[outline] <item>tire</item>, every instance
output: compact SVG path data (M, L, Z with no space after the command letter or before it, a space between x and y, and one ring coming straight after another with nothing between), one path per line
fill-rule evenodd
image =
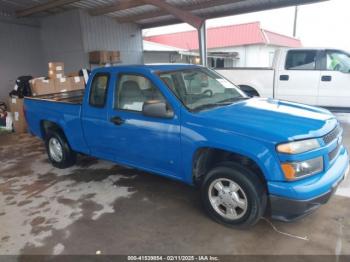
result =
M64 169L72 166L76 163L76 159L77 155L70 147L62 131L56 130L49 130L45 137L45 144L48 156L49 159L53 166L60 169Z
M238 228L248 228L256 224L264 214L266 208L267 196L265 186L255 174L244 166L229 162L230 163L225 162L210 170L206 176L201 186L201 199L205 210L213 220L226 226ZM220 195L219 190L215 189L220 185L216 185L219 181L224 186Z

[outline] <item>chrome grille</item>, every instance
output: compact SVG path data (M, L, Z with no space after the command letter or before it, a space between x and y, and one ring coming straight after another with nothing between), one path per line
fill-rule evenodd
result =
M327 145L333 141L338 137L341 132L341 128L340 125L337 125L337 127L333 129L333 130L323 137L323 140L326 145Z

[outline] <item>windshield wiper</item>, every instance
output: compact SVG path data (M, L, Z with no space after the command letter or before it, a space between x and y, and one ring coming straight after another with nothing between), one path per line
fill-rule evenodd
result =
M251 98L249 97L232 97L234 98L229 98L218 102L215 104L221 104L219 105L224 104L224 105L227 104L231 104L238 101L242 100L246 100Z
M214 107L225 106L233 104L233 103L242 100L246 100L251 98L248 97L234 97L236 98L231 98L227 99L214 103L199 105L201 106L196 107L190 111L200 111L206 109L212 108Z
M192 109L191 111L200 111L206 109L212 108L220 106L224 106L224 105L216 103L212 103L214 104L204 104L199 106Z

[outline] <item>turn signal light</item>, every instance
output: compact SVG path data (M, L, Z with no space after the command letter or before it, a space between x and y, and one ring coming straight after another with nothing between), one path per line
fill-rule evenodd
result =
M294 180L295 178L295 174L296 172L293 166L294 165L288 164L290 163L286 163L281 165L283 171L286 179L289 180Z
M311 175L317 174L323 171L323 156L299 162L286 162L281 164L281 167L285 176L286 180L293 180L302 178Z

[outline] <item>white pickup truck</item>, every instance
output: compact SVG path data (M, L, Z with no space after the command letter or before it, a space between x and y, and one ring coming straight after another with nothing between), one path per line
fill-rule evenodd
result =
M222 75L237 85L249 95L254 96L270 97L313 105L321 106L335 109L340 108L350 108L350 55L344 51L332 49L324 49L300 48L298 49L279 49L275 54L273 65L271 68L233 68L215 69Z

